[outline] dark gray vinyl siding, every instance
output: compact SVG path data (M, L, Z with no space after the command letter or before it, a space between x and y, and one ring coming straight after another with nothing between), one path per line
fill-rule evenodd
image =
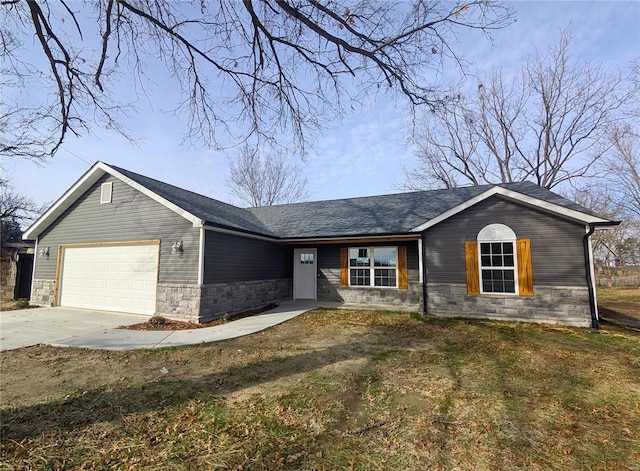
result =
M197 283L199 248L199 229L193 227L192 223L118 179L110 176L106 176L83 195L40 235L39 242L40 247L50 246L50 259L37 258L35 278L42 279L55 279L58 245L76 243L126 241L160 239L159 281L163 283L181 283L190 284ZM100 191L102 182L113 182L112 203L100 204ZM171 254L171 245L177 240L183 240L184 250L182 258Z
M317 245L318 253L318 266L321 273L329 282L336 283L340 283L340 251L343 245ZM348 247L365 247L388 246L396 246L403 245L407 246L407 254L408 278L409 282L419 282L419 263L418 246L417 242L401 243L385 243L363 244L349 244Z
M518 239L531 239L532 268L534 284L552 286L583 286L586 282L585 264L583 246L584 227L533 209L495 197L492 197L427 230L425 236L427 283L466 283L466 275L464 245L465 240L476 240L478 232L488 224L499 223L509 226L516 234Z
M291 278L292 252L290 248L267 241L207 230L205 234L205 247L204 284Z

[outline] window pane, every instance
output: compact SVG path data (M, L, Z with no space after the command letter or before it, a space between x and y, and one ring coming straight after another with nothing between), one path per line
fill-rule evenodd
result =
M503 266L502 261L502 256L498 255L494 255L490 258L492 259L492 263L491 266L498 267Z
M314 253L301 253L300 256L300 263L303 264L313 264L314 262Z
M362 249L355 248L351 248L349 251L349 265L353 267L359 267L366 266L366 267L370 266L369 249L366 248Z
M378 247L373 249L374 266L381 267L395 267L397 264L396 247Z
M375 286L389 286L396 287L396 269L374 269L374 280Z
M502 250L502 244L500 243L491 243L491 253L495 255L496 254L500 254L502 253L501 248Z
M482 280L483 292L505 293L503 292L515 293L515 283L514 279L515 275L514 270L482 270Z
M350 269L350 284L353 286L370 286L370 269Z
M513 243L509 242L505 243L503 243L503 253L506 254L513 254Z
M503 264L504 262L504 266L513 267L514 265L514 259L513 255L506 255L505 254Z
M483 267L490 267L491 265L491 256L487 255L482 255L481 258L481 263Z

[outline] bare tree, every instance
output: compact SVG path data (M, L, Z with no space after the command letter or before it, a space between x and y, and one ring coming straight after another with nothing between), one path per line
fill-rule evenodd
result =
M614 151L604 165L609 186L628 214L633 217L640 219L640 135L629 126L624 127L617 127L612 130L611 137L614 147Z
M407 173L407 182L404 186L412 189L439 186L452 187L464 184L474 185L528 180L548 188L596 175L595 165L613 146L607 137L612 124L629 119L625 105L640 89L632 74L606 73L600 66L578 62L570 53L571 36L564 32L558 44L543 55L537 54L511 80L502 70L495 70L477 89L471 97L458 96L455 102L437 108L427 119L424 127L415 137L419 167Z
M640 219L627 211L625 199L619 199L619 195L613 186L604 184L606 180L600 179L586 184L580 188L572 188L565 196L600 215L610 220L622 222L617 226L595 231L591 239L597 265L606 274L610 274L612 269L628 266L638 266L640 262Z
M245 202L252 207L267 206L305 201L310 197L306 188L307 180L303 175L301 165L289 164L289 160L283 152L272 155L260 155L257 149L244 146L241 150L239 158L231 162L230 169L230 176L227 181L231 194Z
M11 183L5 179L0 179L0 234L2 242L19 239L22 235L22 227L33 222L44 211L45 207L38 207L33 200L17 192Z
M343 112L343 103L350 106L369 95L389 91L407 99L409 110L422 105L435 106L441 102L434 76L448 59L461 68L464 62L454 47L456 34L465 29L475 29L487 34L510 23L513 17L511 8L490 0L424 2L419 0L404 5L374 0L244 0L240 1L102 0L91 2L0 0L0 58L4 80L0 119L5 127L0 139L0 154L40 160L54 154L69 134L80 134L96 123L125 133L118 120L129 103L119 101L112 88L119 75L133 75L134 84L145 92L148 83L154 81L149 64L162 61L183 94L174 111L189 116L187 138L218 146L222 134L241 143L249 138L273 140L276 135L289 132L292 142L302 149L310 134Z

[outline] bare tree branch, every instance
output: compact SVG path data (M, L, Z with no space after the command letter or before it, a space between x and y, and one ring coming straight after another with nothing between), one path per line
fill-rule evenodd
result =
M609 185L613 192L629 214L640 219L640 136L631 126L619 127L612 128L611 137L614 147L614 152L607 160L604 165Z
M14 88L2 98L0 118L9 130L0 142L0 152L5 155L42 160L55 153L70 132L78 134L97 124L125 133L118 121L130 107L112 92L120 70L133 72L132 81L147 93L148 61L162 61L182 94L174 111L188 114L186 139L214 146L231 140L238 144L247 140L280 142L283 136L302 152L312 139L313 133L343 114L343 103L355 105L369 96L388 91L407 100L410 112L420 106L435 107L444 102L433 80L447 57L459 68L464 63L450 41L462 29L476 29L487 34L510 23L513 15L511 9L493 1L479 0L453 2L413 0L412 6L372 0L333 0L327 3L314 0L223 0L219 2L155 0L98 0L94 2L56 2L49 0L8 0L0 3L0 18L2 71ZM28 87L51 91L46 102L38 102L40 94L27 95ZM27 45L33 36L37 39L36 47ZM21 58L33 57L29 64Z
M423 129L417 132L414 139L419 161L418 167L406 175L410 182L403 187L415 188L422 182L430 186L496 183L529 180L549 189L597 175L596 164L613 149L609 136L613 124L631 120L630 103L640 90L639 84L633 80L634 74L607 74L597 65L579 63L571 57L569 49L571 37L565 32L556 46L525 64L516 78L509 82L502 70L496 70L478 87L475 96L455 101L427 116Z

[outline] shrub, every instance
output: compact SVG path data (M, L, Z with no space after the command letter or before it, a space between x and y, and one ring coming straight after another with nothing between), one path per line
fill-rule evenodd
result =
M28 308L29 306L29 300L27 299L18 299L16 302L16 308L21 309Z
M161 326L166 325L168 321L165 317L159 316L152 316L147 322L149 325L154 326Z

